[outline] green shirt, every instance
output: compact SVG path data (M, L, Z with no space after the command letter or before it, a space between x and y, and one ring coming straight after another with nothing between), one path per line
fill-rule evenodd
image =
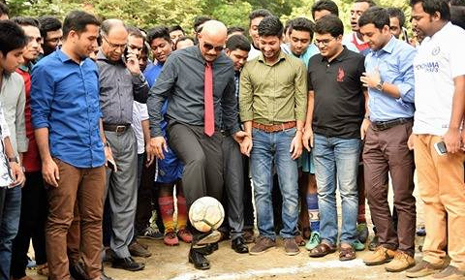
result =
M278 124L291 121L305 121L306 116L307 98L307 78L305 65L298 59L290 56L281 51L278 60L272 64L267 64L264 59L263 54L249 62L245 65L241 73L240 82L240 95L239 99L240 111L240 117L242 122L251 121L267 125L274 124Z

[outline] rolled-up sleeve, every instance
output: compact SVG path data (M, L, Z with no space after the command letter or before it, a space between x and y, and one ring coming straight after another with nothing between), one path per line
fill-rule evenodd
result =
M399 59L399 63L400 69L399 67L400 75L401 79L397 79L393 81L393 84L397 86L400 93L400 98L396 100L399 102L405 102L414 103L414 94L415 96L414 86L415 82L414 77L413 61L417 51L413 48L409 48L401 52Z
M170 56L164 65L162 70L154 85L150 90L149 95L147 101L147 106L149 117L150 131L151 137L163 136L161 129L161 124L163 117L161 111L163 103L167 97L171 94L173 87L177 78L176 63L176 59Z
M150 89L146 80L143 74L141 73L138 75L132 76L133 90L134 96L134 100L140 103L144 103L145 104L147 100L149 91Z
M295 116L296 120L301 121L306 121L307 97L307 75L305 65L299 61L297 68L298 68L295 79Z
M50 111L54 93L54 81L51 75L47 71L45 65L38 65L33 68L31 78L31 105L32 123L34 128L37 129L46 127L49 128L49 119Z
M251 64L246 64L241 72L240 81L239 99L240 117L241 121L244 122L253 120L253 91L250 74L248 65Z

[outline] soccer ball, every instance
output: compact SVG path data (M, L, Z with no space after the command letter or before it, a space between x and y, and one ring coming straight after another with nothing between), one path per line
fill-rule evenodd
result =
M225 215L223 206L218 200L212 197L207 196L197 199L191 206L189 212L189 218L191 223L198 231L203 232L208 232L216 229L222 224Z

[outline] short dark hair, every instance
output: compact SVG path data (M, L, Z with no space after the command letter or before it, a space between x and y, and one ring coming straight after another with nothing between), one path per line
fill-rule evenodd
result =
M184 35L185 33L185 32L181 26L179 25L173 25L169 27L169 33L176 31L178 31L178 30L183 32Z
M200 32L202 30L198 30L200 25L201 25L210 20L212 20L212 18L208 16L201 15L196 17L195 17L193 25L195 33L196 32Z
M441 0L410 0L410 4L412 7L417 4L421 2L424 11L428 14L432 16L437 12L439 12L441 16L441 19L445 21L449 21L451 17L449 5L448 5L447 1Z
M284 26L283 33L286 34L288 33L290 26L291 26L294 19L291 19L287 21Z
M38 20L40 24L40 30L42 38L46 39L47 32L56 31L61 29L62 28L62 24L60 20L59 21L56 17L50 16L42 16L44 17L39 17Z
M399 8L393 7L389 7L391 8L387 8L386 10L389 15L390 18L397 18L399 22L400 27L403 27L405 24L405 15L403 11Z
M80 34L86 31L88 25L93 25L100 26L101 24L99 20L93 15L84 11L74 10L69 13L65 18L63 25L63 38L66 39L72 29L79 34Z
M21 26L31 26L35 27L40 28L40 25L38 20L34 18L30 17L26 17L18 16L20 17L15 17L11 18L12 21Z
M294 30L308 32L310 33L310 38L313 38L314 33L314 29L315 25L312 21L304 17L300 17L293 19L291 24L289 28L289 33L290 33Z
M380 30L385 26L390 26L390 20L389 15L385 9L380 7L371 7L363 13L360 17L358 21L358 25L361 27L370 24L374 24L375 27Z
M258 32L259 36L263 37L270 36L276 36L280 38L282 37L283 33L283 25L279 18L275 16L266 16L260 23L258 27Z
M5 57L10 51L18 49L23 48L28 44L28 39L25 34L22 28L17 24L10 20L2 20L0 23L0 51Z
M176 41L174 48L175 49L177 49L178 43L189 40L193 42L195 45L195 41L192 37L186 36L182 36L184 37L181 37L177 40Z
M129 35L139 38L141 38L145 40L145 36L143 34L140 29L134 26L127 26L127 30L128 34Z
M312 8L311 13L312 11L312 17L315 18L315 12L325 10L329 11L330 13L334 15L339 16L339 10L337 5L334 1L330 0L321 0L316 2L315 2Z
M250 43L247 38L243 35L233 35L228 39L226 44L226 48L232 51L238 49L249 52L251 50L251 46Z
M153 40L158 39L156 38L161 38L171 43L171 39L169 33L168 27L164 26L157 26L153 28L152 28L148 31L147 40L147 42L151 45Z
M243 34L245 33L245 29L239 26L230 26L232 27L228 27L227 32L228 36L229 35L235 32L241 32Z
M342 22L337 16L333 15L326 15L317 21L315 27L315 33L322 34L328 34L328 33L333 37L335 37L342 36L344 32L344 26Z
M257 9L253 11L249 14L249 27L251 24L252 20L254 20L256 18L262 17L264 18L270 16L272 16L272 14L269 10L265 9Z
M371 7L377 6L376 2L375 2L372 0L355 0L354 3L368 3L370 8Z
M462 28L463 29L465 29L465 7L463 6L453 6L450 8L451 16L451 21L453 24L458 26Z
M0 16L4 14L6 14L9 18L10 11L7 5L4 3L0 1Z

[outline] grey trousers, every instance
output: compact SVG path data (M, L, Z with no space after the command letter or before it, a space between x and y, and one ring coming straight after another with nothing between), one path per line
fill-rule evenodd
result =
M183 185L183 190L188 207L197 199L204 196L211 196L221 201L223 184L223 156L221 144L223 136L220 132L216 132L211 138L205 135L203 126L194 126L173 122L171 122L167 128L169 146L175 152L178 157L185 165L182 179Z
M226 193L227 207L228 209L227 214L228 222L230 229L231 239L233 240L243 235L244 221L244 166L243 162L244 160L239 147L238 143L234 140L232 136L224 136L222 145L224 161L224 186Z
M131 127L123 133L105 131L106 138L110 145L117 168L117 173L107 168L107 177L106 194L109 200L111 216L111 227L112 231L111 236L110 247L119 258L131 257L128 247L132 240L134 235L134 223L137 205L137 151L135 134Z

